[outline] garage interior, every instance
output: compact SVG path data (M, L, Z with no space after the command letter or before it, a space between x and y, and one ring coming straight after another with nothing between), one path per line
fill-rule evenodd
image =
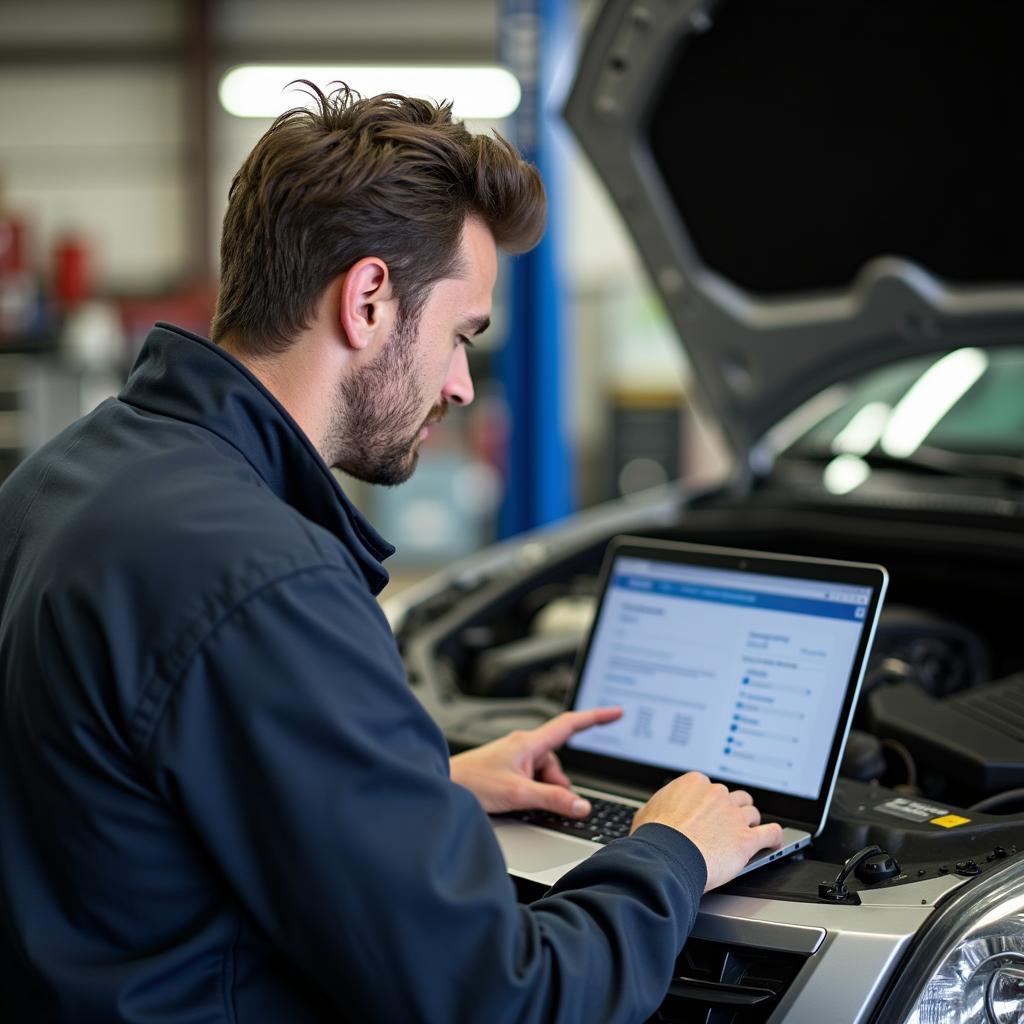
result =
M573 703L605 593L613 587L615 538L885 566L890 584L850 693L849 734L839 741L826 821L805 850L735 879L704 900L654 1024L773 1024L816 1021L1016 1024L1024 1018L1024 662L1019 626L1024 562L1024 203L1024 145L1015 126L1024 92L1024 12L1008 0L976 3L780 0L392 0L374 4L320 0L4 0L0 5L0 483L58 433L120 390L154 321L168 321L207 338L217 294L220 230L233 175L278 113L304 101L293 79L383 81L432 68L473 132L507 135L542 172L550 204L547 235L532 253L501 258L490 326L469 354L477 399L433 429L410 481L383 489L334 471L351 501L396 548L381 600L413 691L456 754L543 723ZM513 100L479 110L455 92L456 71L495 72ZM231 74L249 68L268 72L265 102L249 79L232 94ZM546 887L512 871L520 902L540 900Z

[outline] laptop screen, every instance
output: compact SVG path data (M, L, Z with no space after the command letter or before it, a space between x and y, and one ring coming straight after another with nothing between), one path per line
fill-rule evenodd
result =
M864 633L875 617L880 587L843 580L842 567L829 575L827 562L807 560L809 568L798 574L801 560L769 562L759 555L755 572L745 568L749 562L726 557L697 564L624 547L606 570L605 589L580 673L573 707L620 704L626 712L618 723L577 734L568 744L572 749L675 771L699 770L720 781L818 801L835 752L837 731L843 740L865 650Z

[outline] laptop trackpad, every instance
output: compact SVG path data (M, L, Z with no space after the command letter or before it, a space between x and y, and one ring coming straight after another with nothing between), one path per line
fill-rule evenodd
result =
M590 845L574 838L547 832L539 828L527 826L520 822L491 819L508 868L526 872L542 871L563 866L568 869L594 852Z

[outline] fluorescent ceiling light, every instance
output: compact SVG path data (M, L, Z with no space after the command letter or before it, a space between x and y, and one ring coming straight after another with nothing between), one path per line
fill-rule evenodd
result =
M767 432L764 438L771 457L787 449L840 407L847 399L849 391L846 385L839 384L828 388L803 404L784 418Z
M870 402L860 408L843 429L834 438L831 446L834 453L841 454L865 455L877 444L885 429L890 415L890 406L883 402Z
M850 454L841 454L832 459L825 468L823 474L823 484L829 492L838 495L842 495L848 493L860 485L870 476L871 472L869 465L858 456Z
M963 348L950 353L932 364L910 388L894 408L881 439L881 448L892 457L908 457L916 451L939 422L970 389L985 371L989 363L988 355L982 350L975 348Z
M229 70L220 81L218 94L225 111L240 117L272 118L295 106L311 106L312 102L299 86L287 87L297 79L308 79L326 91L331 83L341 81L366 97L391 92L439 101L453 101L453 114L460 119L498 120L510 116L517 108L521 98L520 84L512 73L500 66L314 66L244 65Z

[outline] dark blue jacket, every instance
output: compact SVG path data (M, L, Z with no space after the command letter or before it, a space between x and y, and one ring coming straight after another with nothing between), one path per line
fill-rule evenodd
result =
M703 860L687 838L656 824L599 852L533 906L518 905L486 816L470 792L450 782L445 739L410 690L388 625L374 598L388 580L380 561L392 550L357 513L297 425L250 373L221 349L171 326L153 330L121 396L103 404L22 464L0 490L0 1015L6 1021L287 1024L311 1021L640 1021L657 1006L694 916L705 878Z

